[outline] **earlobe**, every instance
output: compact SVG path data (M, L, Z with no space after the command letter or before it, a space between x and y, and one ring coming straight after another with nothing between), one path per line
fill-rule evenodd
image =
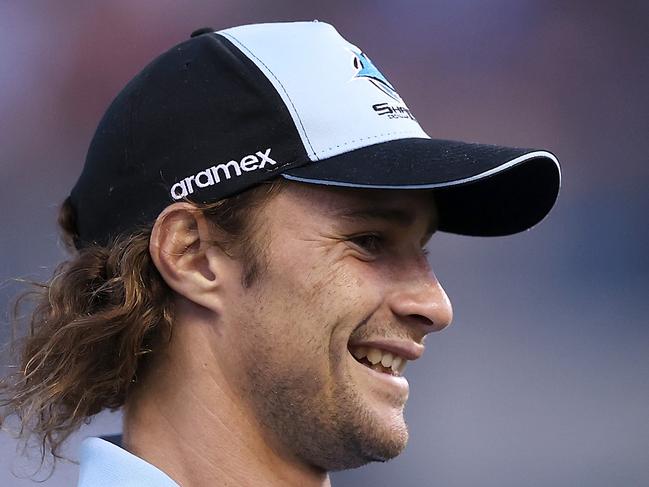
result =
M157 218L152 231L149 247L149 252L156 267L168 286L178 294L199 305L217 311L218 301L216 297L220 286L219 277L215 271L219 267L213 260L220 257L215 249L221 250L213 242L209 224L203 214L187 203L176 203L166 208Z

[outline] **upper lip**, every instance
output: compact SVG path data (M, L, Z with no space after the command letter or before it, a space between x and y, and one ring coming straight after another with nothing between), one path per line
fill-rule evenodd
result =
M423 354L425 346L412 341L392 339L376 338L378 339L359 340L350 342L348 347L369 347L384 350L400 356L408 360L416 360Z

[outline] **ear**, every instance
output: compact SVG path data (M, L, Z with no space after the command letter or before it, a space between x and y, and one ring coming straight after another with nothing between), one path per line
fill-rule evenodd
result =
M214 235L205 216L188 203L175 203L164 209L155 222L149 244L149 252L156 267L169 287L188 300L218 313L222 312L222 286L224 279L223 273L228 272L232 264L230 258L219 246L214 244Z

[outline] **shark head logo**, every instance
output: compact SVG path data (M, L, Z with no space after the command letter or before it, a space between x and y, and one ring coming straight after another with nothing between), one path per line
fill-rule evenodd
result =
M385 78L372 62L366 54L360 51L352 50L354 55L353 64L357 71L354 78L363 78L367 79L380 90L398 102L402 102L401 98L389 81Z

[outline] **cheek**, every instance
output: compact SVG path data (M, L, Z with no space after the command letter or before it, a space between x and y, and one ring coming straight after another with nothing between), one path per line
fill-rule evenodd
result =
M244 304L238 309L241 337L245 344L245 348L255 354L256 361L274 362L278 365L294 366L310 361L322 354L326 342L323 338L327 329L327 316L318 300L318 296L313 287L304 277L287 272L282 273L268 272L255 286L251 293L242 300Z
M323 374L327 368L332 374L339 375L346 365L347 345L350 334L381 306L383 293L381 278L371 264L351 258L334 259L314 252L310 253L302 251L294 253L295 258L282 258L278 255L273 255L265 273L245 297L246 307L241 310L240 319L246 330L244 339L247 343L247 348L259 358L259 344L270 347L264 355L266 359L288 367L309 362L309 369L314 367Z

